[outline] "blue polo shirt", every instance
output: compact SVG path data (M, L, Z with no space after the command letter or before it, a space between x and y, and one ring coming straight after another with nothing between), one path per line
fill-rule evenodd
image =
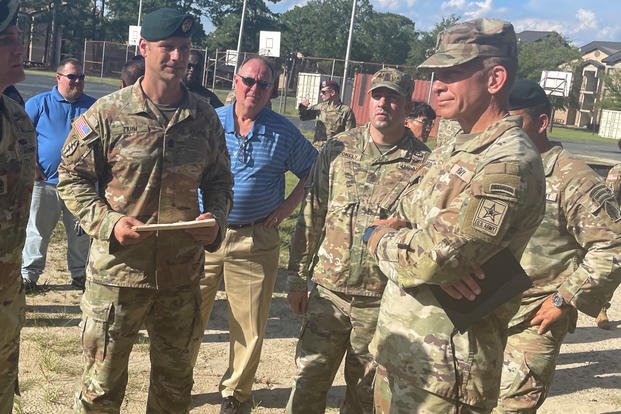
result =
M32 121L36 131L38 152L38 164L47 178L45 182L54 185L58 184L58 174L57 170L61 160L61 149L71 128L71 122L78 116L86 111L95 101L93 97L83 94L74 102L66 101L55 85L52 90L38 94L27 100L25 104L25 110Z
M285 172L290 171L300 178L307 177L318 152L293 124L283 116L265 108L259 113L247 137L242 137L235 133L234 103L215 109L225 130L226 142L231 161L231 170L234 177L233 198L233 207L228 217L228 223L239 224L249 223L265 217L281 204L285 197Z

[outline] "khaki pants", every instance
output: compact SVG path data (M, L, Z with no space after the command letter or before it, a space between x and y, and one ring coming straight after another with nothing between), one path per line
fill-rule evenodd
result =
M223 397L233 396L243 402L250 398L254 376L258 367L272 295L277 273L280 241L278 229L266 228L262 223L238 229L228 229L220 249L213 253L207 253L205 258L206 266L205 278L200 281L202 298L201 313L205 328L209 319L220 283L223 278L228 302L228 313L230 344L229 366L221 381L219 388ZM199 352L196 348L194 359Z
M202 338L200 315L200 292L197 284L168 291L106 286L87 281L81 305L82 310L81 335L85 368L74 408L76 413L119 413L128 379L128 360L139 330L144 322L149 334L151 368L146 413L189 413L193 378L192 352Z
M0 414L10 414L13 409L14 394L18 392L18 368L19 352L20 332L25 320L25 295L18 269L16 269L13 276L14 282L0 290Z
M375 414L488 414L491 410L459 403L458 404L446 398L417 387L397 377L389 375L383 366L379 366L376 371L374 386L374 404Z
M341 413L368 414L373 413L373 380L375 373L375 364L368 348L371 339L375 331L381 298L349 295L331 291L319 285L311 293L296 351L296 362L298 370L287 406L287 414L324 413L326 404L326 397L345 354L344 374L347 386L345 399L341 407Z

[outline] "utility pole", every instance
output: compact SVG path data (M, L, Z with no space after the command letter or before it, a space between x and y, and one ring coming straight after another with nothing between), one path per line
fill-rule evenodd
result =
M238 69L240 53L241 53L241 47L244 25L245 17L247 5L247 0L244 0L243 3L242 13L241 18L239 34L238 38L237 51L236 61L234 70L234 74L236 74Z
M347 75L349 63L350 53L355 16L356 6L357 0L352 0L352 9L348 39L344 68L343 78L341 88L340 97L341 101L344 101L345 91L347 84Z

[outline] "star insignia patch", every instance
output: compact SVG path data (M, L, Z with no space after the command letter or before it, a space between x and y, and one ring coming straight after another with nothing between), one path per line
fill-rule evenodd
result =
M508 204L504 201L488 199L482 199L479 203L472 222L472 227L486 234L493 236L497 235L508 209Z

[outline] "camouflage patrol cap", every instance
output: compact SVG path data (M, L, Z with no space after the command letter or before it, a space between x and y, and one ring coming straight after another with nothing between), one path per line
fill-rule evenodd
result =
M17 12L19 8L19 0L0 0L0 33L4 32L8 28L16 23L17 16Z
M413 80L410 75L393 68L383 68L376 72L371 79L371 85L368 91L370 92L381 87L385 87L392 90L409 99L411 97L413 90Z
M516 110L526 108L530 108L542 104L550 104L548 97L542 87L535 81L525 79L516 81L509 95L509 110Z
M512 59L517 59L517 42L513 26L509 22L493 19L481 18L453 25L438 35L435 53L422 63L418 68L444 68L451 67L466 63L478 57L504 57Z
M145 15L141 30L141 37L148 41L157 41L172 37L190 37L194 24L194 17L189 14L184 13L178 10L170 8L161 8Z

